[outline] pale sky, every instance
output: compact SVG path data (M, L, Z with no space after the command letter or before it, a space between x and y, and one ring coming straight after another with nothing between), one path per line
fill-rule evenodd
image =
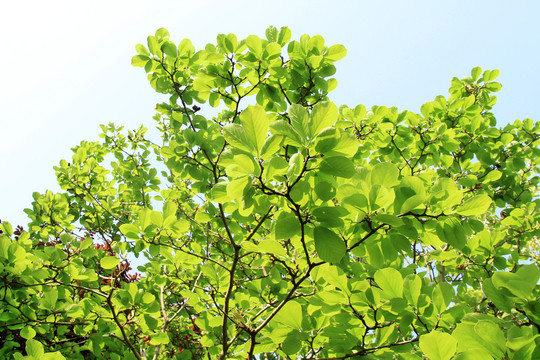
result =
M540 121L540 70L540 1L356 1L331 0L218 1L212 0L187 1L115 0L86 2L49 0L45 1L12 1L0 6L1 64L3 75L0 85L0 219L26 226L27 222L23 209L31 206L33 191L58 190L53 168L60 160L71 158L71 148L83 140L97 140L101 124L112 122L134 128L142 124L152 128L155 103L168 100L152 90L142 69L130 66L135 44L145 43L146 37L160 27L168 28L174 42L189 37L198 49L215 40L217 33L235 33L240 39L254 33L262 37L267 26L289 26L296 40L304 33L322 35L328 44L342 43L348 50L347 58L337 63L338 88L329 96L337 105L346 104L352 107L358 104L395 106L417 112L422 104L441 94L446 96L451 78L468 76L475 65L486 69L500 68L503 87L494 111L500 126L526 117Z

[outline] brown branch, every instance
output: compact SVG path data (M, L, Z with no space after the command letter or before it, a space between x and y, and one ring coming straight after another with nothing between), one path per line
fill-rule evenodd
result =
M223 347L222 352L219 358L221 360L225 359L228 353L229 346L228 339L228 325L230 300L234 284L234 279L236 268L239 258L240 246L233 243L234 249L234 255L229 277L229 282L227 290L224 301L223 317L222 326L222 345Z
M144 360L140 353L136 350L131 342L128 337L123 326L118 318L118 314L116 312L112 303L112 296L114 291L114 287L112 287L110 292L106 300L108 305L111 310L112 315L115 322L119 328L122 334L123 339L121 339L124 344L126 344L137 359L138 360Z
M417 336L416 338L409 340L404 341L390 344L383 345L373 348L362 349L362 350L349 354L343 356L333 357L320 358L317 360L340 360L352 358L358 356L362 356L376 351L381 349L396 346L404 345L416 342L420 339Z

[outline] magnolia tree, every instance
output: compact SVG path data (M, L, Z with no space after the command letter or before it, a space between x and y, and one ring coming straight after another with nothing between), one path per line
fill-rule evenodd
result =
M73 157L54 169L63 192L34 193L28 230L2 222L0 240L0 333L2 358L29 359L406 359L539 359L540 297L538 258L540 213L538 166L540 162L540 125L528 119L498 129L492 110L500 84L493 81L499 72L474 68L470 77L452 79L449 97L440 96L422 106L421 114L380 106L374 108L338 106L329 100L328 93L336 87L334 63L347 54L343 45L326 46L322 37L304 35L292 42L289 29L269 27L265 39L253 35L239 41L234 34L218 35L217 42L197 51L188 39L174 44L165 28L148 37L147 46L137 45L133 65L143 67L154 90L168 96L168 102L157 105L156 122L161 138L150 138L144 127L127 132L112 124L103 127L102 141L81 143L73 149Z

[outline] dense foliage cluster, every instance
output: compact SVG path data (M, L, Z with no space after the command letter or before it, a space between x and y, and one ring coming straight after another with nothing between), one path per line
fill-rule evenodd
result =
M137 45L133 65L143 67L154 90L168 95L168 102L157 105L155 120L162 138L150 139L145 127L125 132L113 123L103 127L101 142L82 142L73 149L73 157L54 169L63 192L35 193L27 232L4 221L0 226L0 357L20 359L391 359L531 359L540 358L539 249L540 208L538 179L540 125L528 119L498 129L492 110L500 84L494 81L499 72L474 68L470 77L452 79L449 97L440 96L422 106L421 114L380 106L336 106L327 96L336 86L334 63L347 54L343 45L326 46L323 37L304 35L292 42L289 29L269 27L265 39L253 35L239 41L234 34L218 35L216 44L197 51L188 39L173 44L165 28L148 37L147 46ZM139 274L130 269L137 263Z

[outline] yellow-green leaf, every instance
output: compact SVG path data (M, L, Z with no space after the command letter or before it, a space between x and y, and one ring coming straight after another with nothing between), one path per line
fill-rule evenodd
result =
M107 269L111 269L117 266L120 260L120 259L114 256L106 256L100 260L100 265L101 263L102 268Z

